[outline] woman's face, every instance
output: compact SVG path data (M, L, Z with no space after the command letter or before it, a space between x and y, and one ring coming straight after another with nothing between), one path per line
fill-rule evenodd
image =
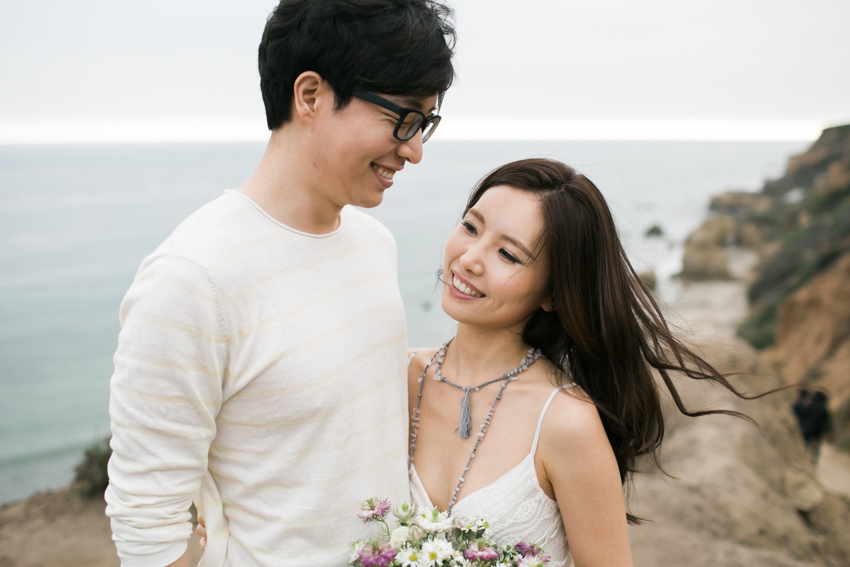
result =
M489 188L467 213L460 224L450 235L446 244L444 263L444 284L441 302L445 313L461 323L495 329L509 329L520 333L531 315L539 307L550 308L551 299L549 291L549 260L540 242L544 227L539 199L531 193L503 185Z

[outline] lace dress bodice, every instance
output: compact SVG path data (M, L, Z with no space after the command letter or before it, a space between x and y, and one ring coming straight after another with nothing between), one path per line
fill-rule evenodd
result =
M571 567L572 562L562 519L556 501L548 497L539 484L534 464L534 459L544 415L558 390L575 385L569 384L555 389L548 398L540 414L530 452L523 460L496 480L458 500L452 511L453 516L470 516L481 513L489 518L493 535L498 542L515 543L522 541L539 545L550 558L549 567ZM413 502L420 506L433 507L431 501L413 465L411 464L411 495Z

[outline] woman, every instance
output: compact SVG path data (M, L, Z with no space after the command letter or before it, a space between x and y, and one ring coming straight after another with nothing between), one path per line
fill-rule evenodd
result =
M667 371L682 371L692 379L711 379L739 394L715 369L672 336L653 298L629 264L605 200L592 182L566 165L553 160L533 159L506 164L487 175L472 192L462 220L447 240L443 269L442 308L458 322L457 335L446 345L413 353L409 371L409 403L412 411L411 444L411 489L414 501L464 516L479 513L489 515L496 540L538 543L552 558L550 565L568 565L571 558L578 567L632 565L626 520L636 520L624 510L623 486L639 455L654 454L663 436L663 421L653 369L660 375L682 414L691 415L734 412L689 412L682 403Z
M659 394L651 372L657 371L682 414L733 413L726 410L691 412L684 407L667 371L680 371L691 378L714 380L740 396L721 374L672 335L655 302L627 260L605 200L592 182L560 161L531 158L501 166L485 177L473 191L461 221L446 241L441 306L458 324L456 336L441 347L412 351L409 369L409 405L411 412L410 475L413 501L463 516L487 514L497 541L536 543L551 557L551 566L612 567L632 565L626 522L637 520L625 511L623 487L639 456L656 452L664 433Z

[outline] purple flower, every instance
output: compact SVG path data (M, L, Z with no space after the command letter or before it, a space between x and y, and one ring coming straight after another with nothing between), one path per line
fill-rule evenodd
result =
M524 557L527 556L530 551L531 551L529 545L524 542L518 542L514 547L514 549Z
M387 567L393 560L397 553L386 541L376 543L370 543L364 546L358 553L362 567Z
M376 515L382 518L386 515L389 510L391 506L389 499L385 499L375 505L375 511Z
M387 499L380 501L376 498L371 498L361 503L361 511L357 515L364 523L368 523L370 521L383 518L389 510L391 505L389 500Z
M514 547L516 551L520 553L524 557L536 557L540 555L543 551L536 545L532 544L530 545L524 542L518 542Z
M525 558L536 558L541 563L546 564L550 560L550 556L543 555L543 550L537 544L528 544L524 542L519 542L513 548ZM520 565L524 564L520 561Z
M492 547L481 545L477 542L474 542L467 550L463 552L464 556L470 561L477 560L490 560L498 558L499 556L498 552Z

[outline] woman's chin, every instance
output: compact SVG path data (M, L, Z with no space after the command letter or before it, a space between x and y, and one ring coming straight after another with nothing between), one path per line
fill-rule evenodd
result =
M447 315L458 323L467 324L474 324L475 318L470 316L474 314L470 313L472 306L470 300L459 299L452 296L450 291L444 288L444 291L441 297L441 306L443 310Z

